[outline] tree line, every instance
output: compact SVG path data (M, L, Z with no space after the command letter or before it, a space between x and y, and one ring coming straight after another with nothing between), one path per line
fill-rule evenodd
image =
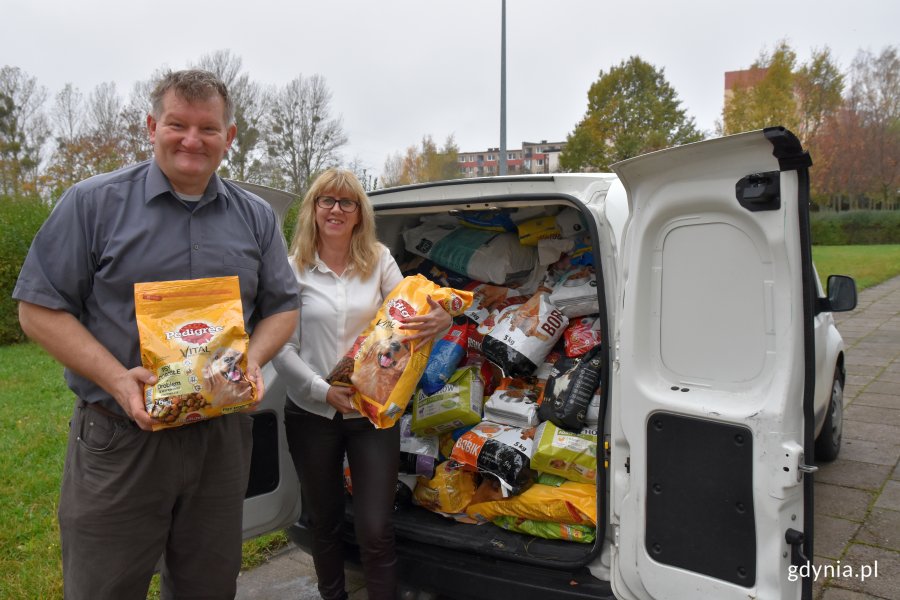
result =
M4 66L0 71L0 196L20 197L35 196L53 200L72 184L87 177L150 158L152 150L146 131L146 116L150 110L149 94L161 72L135 84L127 100L123 99L113 82L99 85L86 95L69 83L51 99L35 79L16 67ZM299 76L284 85L264 87L242 70L242 60L226 49L205 56L192 66L215 72L226 84L234 100L237 135L220 168L223 176L301 193L317 173L340 162L340 151L348 142L340 117L332 114L332 95L323 76ZM363 170L351 164L364 181L367 177Z
M878 54L860 50L846 73L841 71L828 48L813 51L809 61L801 64L788 42L781 40L770 54L764 50L749 68L750 75L736 85L724 106L715 134L723 135L781 125L796 133L814 161L811 174L813 202L821 208L846 209L869 208L897 209L900 190L900 57L896 46L887 47ZM559 161L565 170L608 170L611 163L656 150L702 139L706 135L698 130L693 118L688 117L662 71L634 56L601 75L588 91L588 110L567 139L568 144Z
M818 206L834 208L897 208L900 181L900 57L896 46L887 47L878 54L860 50L847 72L841 72L828 48L813 51L809 61L801 64L787 41L781 41L770 54L764 50L748 69L758 75L733 88L713 134L723 135L781 124L796 133L813 157L813 197ZM0 68L0 197L38 197L51 202L75 181L151 157L145 126L151 87L160 73L136 84L125 101L112 82L99 85L86 95L69 83L51 99L35 79L14 66ZM283 86L262 86L243 71L242 60L226 49L202 57L194 66L215 72L228 86L234 98L238 133L221 167L221 175L302 194L316 174L327 167L342 164L341 152L349 142L340 116L333 114L333 97L322 75L298 76ZM586 113L569 134L559 163L562 171L607 171L612 163L652 151L703 139L710 134L699 130L660 69L635 56L603 71L588 90ZM451 134L441 147L427 133L419 143L387 156L380 178L373 177L357 158L347 163L369 189L459 177L457 144Z

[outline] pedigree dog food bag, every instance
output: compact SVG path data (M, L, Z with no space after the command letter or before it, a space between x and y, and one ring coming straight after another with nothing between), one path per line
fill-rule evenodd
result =
M452 316L459 316L472 303L472 293L451 288L441 287L420 275L406 277L392 290L371 322L357 341L359 345L353 353L353 369L349 379L356 392L352 399L354 406L378 428L392 427L404 412L426 367L433 343L430 339L410 342L405 339L409 334L400 329L403 319L428 313L431 309L426 298L430 296ZM329 377L332 383L339 383L346 372L345 361L341 361Z
M136 283L134 289L136 318L139 332L142 365L157 376L157 384L145 386L145 407L154 421L153 430L175 427L245 409L257 403L257 389L246 375L249 338L244 328L242 305L238 276L160 282Z

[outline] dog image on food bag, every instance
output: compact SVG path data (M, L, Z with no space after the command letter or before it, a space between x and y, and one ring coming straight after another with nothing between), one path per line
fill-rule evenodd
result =
M368 344L363 354L357 361L352 379L358 392L378 401L387 399L406 368L410 357L410 350L409 343L392 332L380 327L373 335L380 336L387 336Z
M426 367L433 343L432 339L409 342L402 334L400 327L405 319L428 313L432 309L428 301L429 296L452 316L458 316L472 304L472 293L451 288L441 287L420 275L406 276L390 293L367 328L359 338L360 342L354 354L353 371L348 380L355 389L352 401L357 410L374 424L376 428L392 427L404 412ZM337 379L341 374L333 371L329 378Z
M249 399L252 392L252 386L241 366L244 354L236 349L221 347L213 352L203 370L204 378L204 389L210 392L211 397L210 402L213 407L219 407L238 403Z
M534 337L542 341L546 341L550 339L548 335L539 329L542 323L541 318L541 299L538 293L546 293L546 290L542 288L526 302L516 309L509 312L503 317L509 319L509 327L511 331L520 331L526 336Z
M246 375L249 337L245 331L238 276L157 282L142 282L134 284L135 312L140 342L142 365L156 375L157 383L145 385L144 396L146 411L154 419L153 430L180 426L252 407L258 401L256 388Z

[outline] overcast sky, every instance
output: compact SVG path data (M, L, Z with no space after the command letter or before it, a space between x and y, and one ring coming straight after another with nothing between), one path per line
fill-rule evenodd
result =
M70 82L86 95L98 84L112 81L125 99L136 80L148 80L157 68L182 68L206 54L226 49L242 59L245 72L258 83L281 85L300 75L321 74L332 92L334 113L340 116L350 141L343 152L346 163L356 157L377 174L387 156L419 142L424 134L431 134L439 146L451 133L462 151L499 146L501 0L248 0L217 0L3 0L0 10L0 64L20 67L53 95ZM507 0L507 149L520 148L522 141L563 141L585 113L587 90L600 74L635 54L661 70L700 129L712 132L721 116L724 72L748 67L763 50L771 51L779 40L787 40L804 63L812 50L828 46L844 71L861 48L877 54L888 45L900 45L900 2L896 0L686 0L679 2L660 0Z

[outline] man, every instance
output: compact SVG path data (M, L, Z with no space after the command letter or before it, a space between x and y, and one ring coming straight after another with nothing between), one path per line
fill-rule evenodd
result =
M59 507L65 598L87 600L145 598L154 567L163 554L161 589L163 598L234 598L241 559L242 504L248 481L253 421L247 414L232 414L154 433L143 400L143 384L156 382L153 374L141 366L133 293L133 283L238 275L246 328L249 334L248 371L262 396L264 389L260 368L279 350L294 329L298 313L297 290L273 209L259 199L214 174L235 136L234 106L226 88L212 73L190 70L165 74L151 95L152 107L147 123L154 159L80 182L67 190L35 238L14 290L23 330L66 367L66 379L77 398L70 429Z

